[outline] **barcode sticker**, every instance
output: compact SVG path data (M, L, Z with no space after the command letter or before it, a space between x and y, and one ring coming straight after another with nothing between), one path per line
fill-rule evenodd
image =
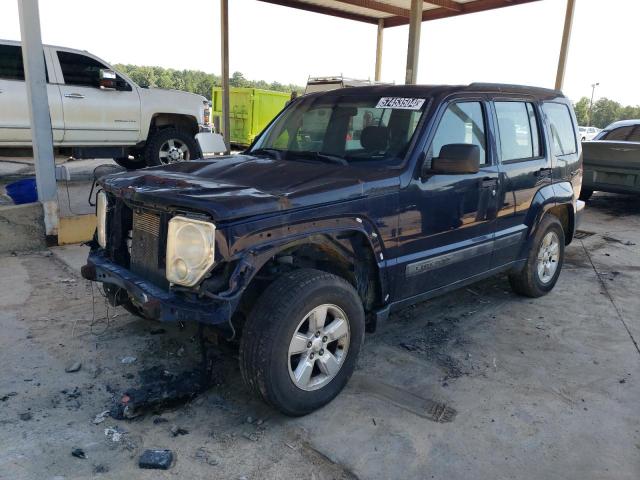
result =
M396 109L415 110L419 110L423 105L426 99L420 98L413 98L391 97L383 97L377 102L376 108L387 108Z

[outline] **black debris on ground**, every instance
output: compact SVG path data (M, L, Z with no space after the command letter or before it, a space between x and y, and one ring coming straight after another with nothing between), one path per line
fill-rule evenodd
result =
M71 451L71 455L77 458L81 459L85 459L87 458L86 454L83 449L79 448L75 448Z
M170 430L172 436L175 437L182 435L186 435L189 434L189 430L183 428L176 425L174 425Z
M158 412L164 409L174 407L185 403L206 390L215 383L204 375L201 370L196 370L175 374L169 372L159 366L139 372L140 386L125 390L111 410L111 417L120 420L134 418L149 412Z
M173 454L171 450L165 449L155 449L151 450L145 450L139 459L139 467L143 469L160 469L165 470L169 469L173 461Z

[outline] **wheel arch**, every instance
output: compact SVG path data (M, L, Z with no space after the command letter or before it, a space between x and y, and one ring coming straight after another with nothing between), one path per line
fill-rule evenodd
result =
M575 217L573 189L572 185L568 182L559 182L559 183L548 185L538 190L532 201L526 218L525 223L529 228L527 247L529 247L531 241L540 222L545 215L551 214L557 217L561 222L565 235L565 245L571 244L575 231Z
M323 232L319 231L295 238L284 238L265 247L247 252L242 256L251 263L251 273L245 280L245 286L240 299L238 310L245 316L266 286L281 274L287 271L303 268L311 268L334 274L343 278L353 285L362 301L365 312L372 312L383 303L386 292L386 283L383 270L378 262L381 254L375 252L380 249L377 234L372 235L363 228L344 228ZM269 232L263 232L264 237Z
M147 138L157 131L166 128L175 127L176 129L190 133L195 136L198 132L198 121L195 116L184 114L159 112L153 114L151 118L147 134Z

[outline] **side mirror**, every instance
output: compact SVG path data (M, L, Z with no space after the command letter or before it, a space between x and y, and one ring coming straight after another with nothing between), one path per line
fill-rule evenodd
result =
M467 144L448 144L441 147L439 157L433 158L431 164L430 173L441 174L471 174L479 172L480 164L480 149L477 145Z
M100 89L107 90L115 90L117 87L117 77L116 73L112 70L106 69L100 69L99 74L99 85Z

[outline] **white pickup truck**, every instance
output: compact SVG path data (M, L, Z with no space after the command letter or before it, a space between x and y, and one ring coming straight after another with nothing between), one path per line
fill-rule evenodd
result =
M210 104L205 97L185 92L152 88L142 88L125 75L115 71L109 64L87 52L47 45L44 50L47 79L47 89L51 115L54 145L57 153L80 158L113 158L121 165L130 169L198 158L201 154L195 135L200 132L211 132ZM20 42L0 40L0 148L31 147L31 134Z

